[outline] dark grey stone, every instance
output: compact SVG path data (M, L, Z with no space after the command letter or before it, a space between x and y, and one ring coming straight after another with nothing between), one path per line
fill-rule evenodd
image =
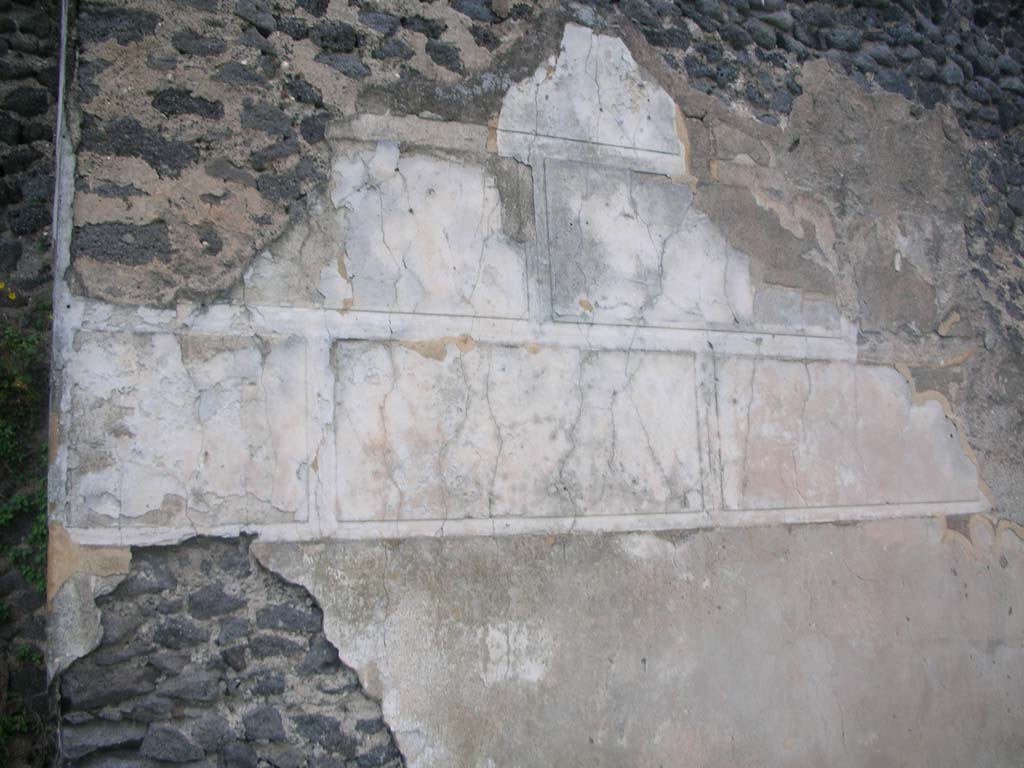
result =
M385 729L385 724L382 718L373 718L369 719L359 719L356 723L356 730L362 733L371 735L379 732Z
M237 672L243 671L247 668L246 652L244 647L240 646L235 646L221 651L221 657L225 663Z
M780 10L775 12L758 14L756 20L769 25L785 32L792 32L795 22L791 13L787 10Z
M218 636L218 643L223 645L248 636L250 629L249 622L243 619L230 617L223 620L221 624Z
M1020 64L1011 56L1006 53L1001 53L996 59L996 63L1001 73L1012 76L1021 74L1022 68Z
M216 256L223 248L223 243L218 231L212 222L205 221L198 225L195 229L204 253L210 256Z
M266 85L267 81L265 76L253 68L232 61L219 66L212 78L214 81L232 85Z
M836 21L836 17L834 9L822 3L814 3L803 11L802 21L812 28L829 28L835 25Z
M880 65L886 67L892 67L896 66L897 62L895 55L888 45L881 43L871 43L864 47L864 52Z
M242 127L263 132L269 135L283 137L291 133L291 119L284 111L277 107L266 103L253 103L247 102L243 107L241 118Z
M356 750L356 743L354 739L342 732L340 721L329 716L314 714L302 714L292 718L298 733L305 739L321 746L330 751L340 753L347 758L355 758Z
M309 25L304 19L294 16L290 16L279 19L278 24L278 30L297 41L307 39L309 32Z
M490 28L477 24L473 24L470 29L471 34L476 44L488 50L494 50L500 45L500 41Z
M363 79L371 73L369 69L356 54L328 53L321 53L316 55L314 60L319 63L332 68L353 79Z
M179 650L183 648L194 646L207 641L210 633L208 629L181 617L171 617L159 625L154 632L153 636L154 642L173 650ZM103 224L90 226L116 226Z
M859 30L848 27L843 27L830 30L827 34L827 39L830 47L840 50L851 52L859 50L863 39L862 34Z
M174 699L190 702L211 702L216 700L221 692L218 677L204 671L188 673L183 673L176 677L166 681L159 686L157 692L161 695Z
M253 152L250 156L250 162L257 171L264 171L276 162L298 154L299 146L297 139L289 138Z
M172 71L177 68L178 58L176 54L163 52L152 52L147 55L147 66L154 70L164 72Z
M322 614L319 608L315 607L299 606L283 604L278 604L258 610L256 619L258 627L264 629L280 629L298 633L308 633L317 632L322 624Z
M13 272L16 268L21 258L23 251L23 247L20 241L4 241L0 243L0 271L9 272Z
M71 244L72 258L88 257L101 262L134 265L147 263L156 258L165 258L172 253L166 223L160 221L142 225L138 225L116 222L83 225L75 228ZM164 639L170 638L170 634L163 634ZM164 645L163 640L156 640Z
M224 747L221 752L221 756L224 768L257 768L258 764L258 758L252 747L245 743L236 741L229 744Z
M749 35L758 46L766 50L770 50L776 47L777 43L777 35L776 31L766 24L757 19L751 19L744 23L744 28Z
M109 645L119 643L130 635L140 626L142 619L137 613L127 616L111 610L102 611L101 620L103 631L102 645Z
M184 142L169 140L163 137L158 130L144 127L133 118L121 118L108 123L97 123L94 118L86 120L87 125L83 131L80 149L100 154L135 157L142 159L160 174L176 178L184 169L198 160L198 150L192 145Z
M259 0L237 0L234 9L234 14L256 27L262 35L268 35L276 29L276 21L269 3Z
M288 745L280 744L267 744L259 748L258 753L260 758L276 768L303 768L306 764L305 757L299 749Z
M173 763L185 763L201 759L204 755L203 750L197 745L192 742L180 731L170 726L164 725L151 725L148 730L140 748L141 756L161 761Z
M389 740L358 755L356 762L357 768L379 768L380 766L395 765L402 765L402 756L393 742Z
M478 22L489 23L496 21L496 17L491 9L490 4L485 0L453 0L451 6L460 13Z
M735 49L740 50L751 45L753 40L750 34L737 24L730 23L723 26L720 31L721 36L729 45Z
M190 594L188 598L188 610L190 615L197 619L204 620L234 612L246 606L247 602L245 599L226 593L220 585L214 584L207 584Z
M303 119L299 126L299 130L302 134L302 138L311 144L314 144L324 140L327 136L327 127L331 120L331 113L327 112L319 112Z
M219 715L208 713L192 727L192 735L196 742L209 751L213 751L235 739L235 735L228 721Z
M252 680L251 690L253 694L262 696L279 695L284 692L286 686L284 677L281 673L270 671L262 671L252 675L250 679Z
M246 741L268 741L277 742L284 741L286 737L280 713L273 706L264 706L247 712L243 717L243 723Z
M35 204L33 205L25 205L9 210L7 214L7 223L11 232L17 235L29 235L40 230L52 222L49 207L45 204Z
M300 78L290 78L285 83L285 91L298 102L312 105L316 107L322 107L324 103L321 91L304 79Z
M393 58L403 60L407 60L413 57L414 53L407 43L399 38L389 38L381 43L371 54L372 58L379 59L388 59Z
M249 645L250 651L255 658L261 659L284 656L297 656L303 653L303 647L295 641L275 635L267 634L258 634L251 639Z
M209 100L198 96L193 96L190 90L181 88L170 88L157 92L152 101L152 106L166 116L176 116L188 114L192 114L209 119L221 119L224 114L224 108L222 102Z
M325 51L336 53L349 53L355 50L359 44L359 38L354 28L345 22L337 21L324 21L313 26L309 31L309 39Z
M276 50L272 42L263 36L257 29L250 27L244 31L242 35L237 38L237 42L244 46L257 49L265 54L276 55Z
M999 86L1003 89L1012 93L1019 94L1024 94L1024 81L1022 81L1020 77L1004 77L999 82Z
M3 156L2 165L4 174L9 175L23 170L42 158L42 154L32 148L19 148L11 151Z
M146 726L129 722L113 722L100 720L77 726L66 726L61 729L61 745L63 756L72 759L80 758L99 750L139 746L146 734Z
M178 52L183 54L203 57L220 55L226 51L227 47L226 43L220 38L201 35L187 29L176 32L172 37L172 43Z
M1024 216L1024 191L1017 189L1012 189L1008 195L1007 200L1009 206L1016 216Z
M166 720L170 718L174 708L173 702L166 698L156 695L150 695L138 701L132 708L130 712L130 718L135 721L145 723L151 723L157 721Z
M358 17L359 22L380 34L387 36L394 34L400 26L400 19L393 14L381 12L364 10L359 12Z
M188 662L190 658L189 653L173 652L162 652L152 655L147 662L160 672L166 675L178 675Z
M961 85L964 81L964 72L956 62L950 61L940 68L938 72L938 79L943 83L947 85Z
M303 676L333 672L342 666L337 650L325 637L316 637L311 640L309 648L303 660L298 669L298 673Z
M417 33L422 34L431 39L439 39L443 33L447 30L447 24L443 21L432 19L428 19L422 16L416 15L402 18L401 23L403 27Z
M463 68L458 48L453 44L441 42L434 40L428 40L426 47L426 52L431 59L437 64L455 72L461 72Z
M236 166L228 160L224 158L216 158L208 163L205 167L206 172L212 177L225 181L229 181L252 187L256 187L256 179L247 171Z
M104 3L87 2L80 5L77 18L78 34L83 41L92 42L101 42L112 38L122 45L140 41L145 37L153 34L160 19L158 15L149 11L132 8L121 8Z
M61 682L61 693L63 700L70 709L85 710L96 709L113 704L118 704L133 697L147 694L155 689L156 670L127 665L109 668L103 675L97 675L95 671L84 667L71 669L63 675Z
M296 0L296 7L305 10L313 16L318 18L324 16L329 6L330 0Z
M45 89L29 86L22 86L14 89L6 94L2 103L2 107L23 117L32 117L45 114L49 108L49 95Z

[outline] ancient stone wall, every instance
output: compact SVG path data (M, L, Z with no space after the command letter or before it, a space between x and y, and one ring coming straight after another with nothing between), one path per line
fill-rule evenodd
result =
M80 2L65 21L75 40L63 83L67 117L58 154L57 274L50 484L50 668L60 690L62 760L75 766L145 760L233 765L411 765L672 764L861 764L898 762L924 742L929 765L1010 764L1020 744L1021 618L1011 605L1019 591L1024 513L1021 299L1024 19L1005 3L721 1L623 3L201 0ZM97 687L103 669L124 685Z

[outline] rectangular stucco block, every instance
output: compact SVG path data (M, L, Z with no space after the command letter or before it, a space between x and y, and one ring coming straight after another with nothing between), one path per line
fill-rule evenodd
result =
M692 355L471 344L468 340L448 346L443 342L411 344L343 341L335 345L336 388L337 504L341 520L442 520L459 518L536 517L675 513L697 510L701 504L694 361Z
M753 312L748 257L732 248L704 214L692 206L693 196L689 187L654 175L582 163L546 160L545 169L553 313L556 321L696 327L749 325Z
M721 436L724 506L729 510L973 501L978 498L976 467L962 448L957 430L935 399L914 399L907 381L893 368L836 362L802 362L746 358L717 359L718 413Z
M195 335L102 333L79 331L75 337L75 365L70 367L71 417L75 427L69 438L68 476L71 523L78 526L148 526L181 527L287 522L307 517L307 429L305 399L305 340L295 337L232 337Z

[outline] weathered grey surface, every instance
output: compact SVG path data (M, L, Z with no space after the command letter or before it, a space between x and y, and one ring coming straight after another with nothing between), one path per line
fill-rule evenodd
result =
M372 543L256 544L253 549L264 565L307 587L325 609L325 632L372 693L382 697L384 714L412 766L891 765L1015 765L1024 746L1024 716L1018 704L1024 688L1024 611L1020 604L1024 548L1017 532L1004 528L998 537L978 520L973 547L935 520L698 532L690 536L636 534L550 538L530 537Z
M368 8L334 2L201 4L168 13L154 0L137 0L127 9L87 3L75 112L81 119L73 236L62 251L53 512L81 551L253 531L264 564L307 587L324 611L325 631L382 706L409 765L1014 765L1021 751L1022 627L1013 599L1020 592L1022 483L1019 273L1018 171L993 178L992 157L1012 154L1024 109L1016 38L993 30L986 12L773 3L614 4L404 3ZM195 723L146 735L142 754L191 756ZM231 720L236 733L277 745L278 721L261 709ZM98 641L97 612L85 606L68 657ZM786 528L776 524L900 516L930 519ZM286 737L321 734L322 712L301 725L281 721ZM66 601L93 567L83 560L62 583ZM132 184L141 194L101 195L113 183ZM204 593L202 612L235 604ZM997 65L989 40L1012 52Z

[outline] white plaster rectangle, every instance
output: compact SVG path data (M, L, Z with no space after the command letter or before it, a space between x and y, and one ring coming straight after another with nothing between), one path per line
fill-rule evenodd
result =
M946 416L938 400L913 397L907 382L894 368L834 362L805 362L732 357L717 359L717 395L724 507L728 510L754 510L837 507L859 505L901 505L934 502L969 502L978 500L977 469L964 450L956 427Z
M753 301L747 257L731 247L703 213L694 208L691 188L653 175L580 163L551 160L545 162L546 201L553 316L558 321L698 327L750 325Z
M405 520L438 521L461 518L575 517L683 513L701 510L701 482L694 359L692 355L477 344L465 338L416 343L341 341L334 346L336 401L335 427L337 515L339 522Z
M299 337L274 337L99 333L80 331L75 334L73 362L66 371L72 431L68 436L67 480L70 524L82 526L204 527L241 523L288 523L307 519L308 425L306 402L306 341Z
M418 150L400 152L398 143L383 140L373 145L342 143L336 147L329 200L318 201L308 221L296 223L282 239L257 257L245 278L244 291L237 297L248 304L386 312L523 319L528 316L527 275L527 242L533 238L532 182L528 170L502 157Z
M566 27L558 56L536 70L533 75L513 85L504 98L498 128L509 135L514 132L631 150L645 150L672 155L682 156L677 107L672 98L638 66L624 43L617 38L595 34L588 28L571 24ZM499 151L506 152L499 134Z

